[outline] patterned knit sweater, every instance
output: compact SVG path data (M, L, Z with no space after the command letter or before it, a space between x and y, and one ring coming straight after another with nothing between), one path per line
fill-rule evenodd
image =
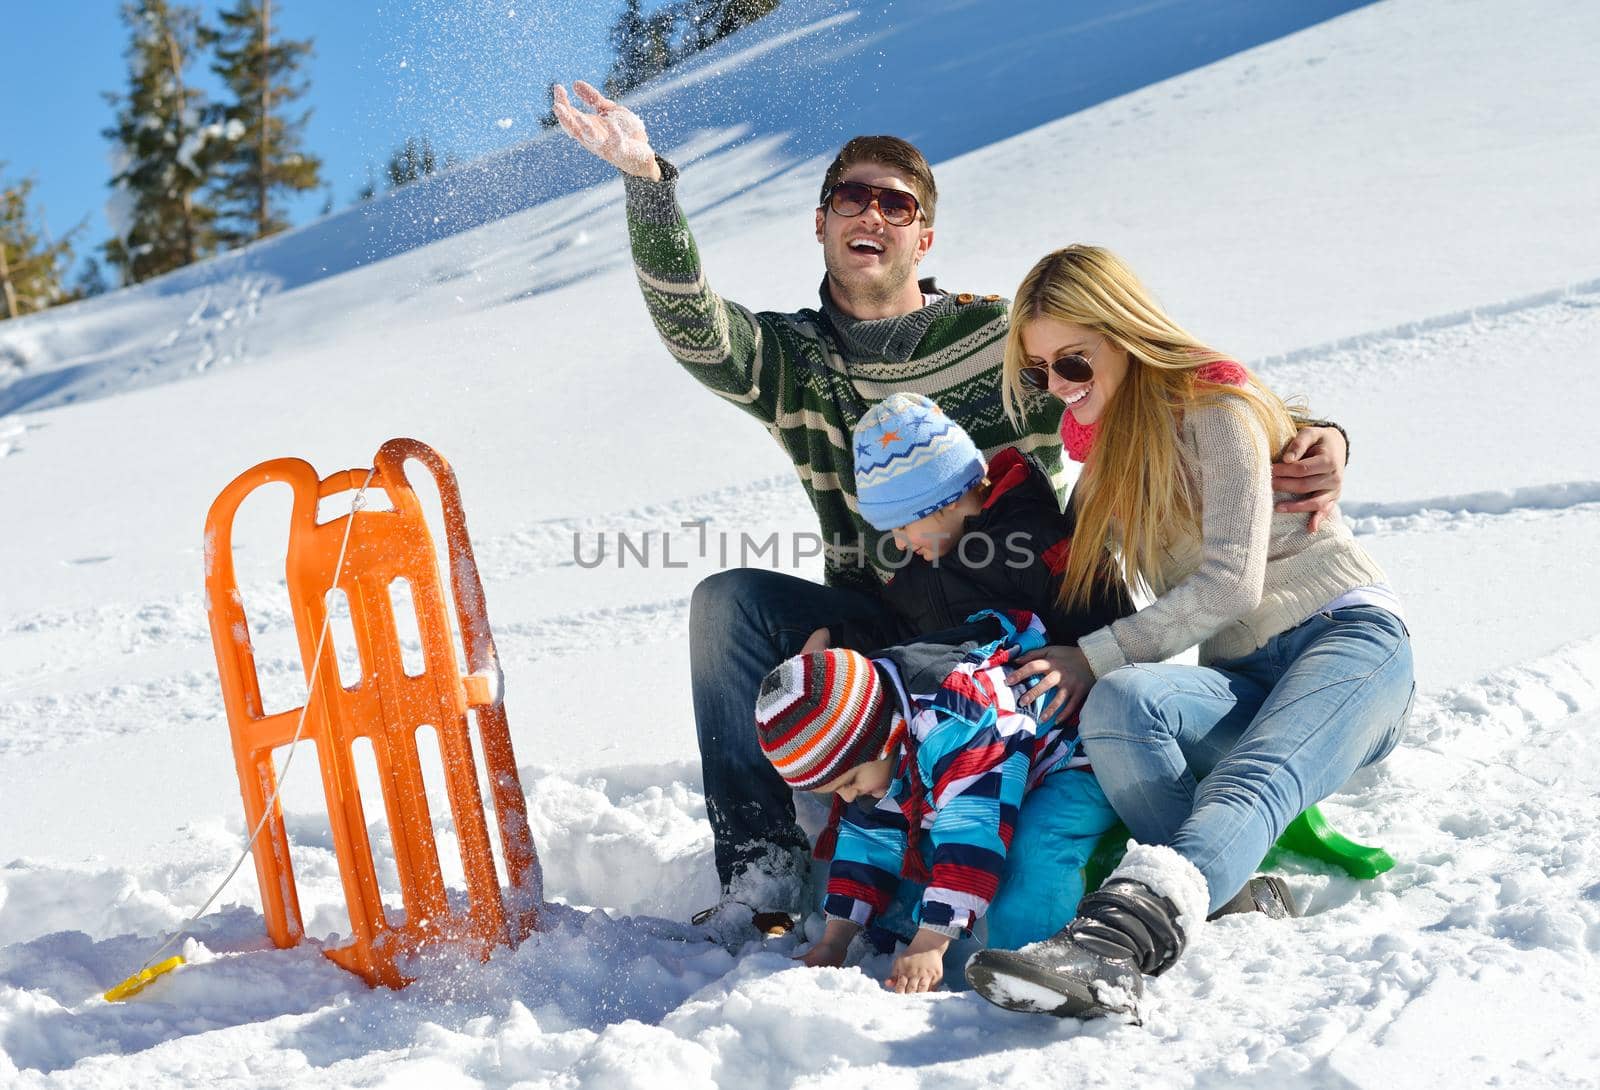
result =
M634 263L646 305L666 348L697 381L760 421L791 458L819 518L828 583L874 590L893 575L902 555L890 539L860 518L855 493L851 433L859 418L889 393L904 391L927 395L966 430L987 457L1009 445L1036 456L1061 492L1060 402L1044 395L1031 400L1021 433L1004 415L1000 389L1003 347L1008 325L1008 304L999 297L939 294L935 301L907 315L875 320L854 320L833 306L824 283L820 308L789 313L755 312L721 297L707 283L694 242L676 198L677 169L662 160L660 183L625 175L626 205Z

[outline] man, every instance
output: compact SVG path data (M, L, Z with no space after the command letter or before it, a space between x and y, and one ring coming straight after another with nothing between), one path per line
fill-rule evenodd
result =
M876 625L887 618L877 592L902 559L891 538L862 520L856 504L851 435L855 422L883 397L900 391L927 395L970 434L987 458L1008 446L1030 453L1061 483L1060 402L1042 396L1029 405L1020 429L1003 412L1000 387L1008 304L997 296L949 295L915 274L934 242L937 193L931 169L917 148L893 136L862 136L847 142L826 173L814 223L826 270L818 310L756 313L718 296L708 285L676 194L677 169L654 153L639 117L580 81L574 91L593 113L574 107L562 86L555 87L554 114L570 137L623 172L632 253L647 308L668 351L703 385L759 420L790 455L822 525L826 585L759 568L722 571L698 584L690 604L692 688L705 791L724 908L799 910L807 842L794 820L793 797L758 746L753 714L759 684L768 671L805 647L811 634L838 622ZM1314 528L1339 495L1346 445L1340 431L1308 426L1291 443L1274 471L1275 488L1302 496L1278 509L1308 511ZM1034 684L1053 688L1061 679L1047 655L1030 678Z

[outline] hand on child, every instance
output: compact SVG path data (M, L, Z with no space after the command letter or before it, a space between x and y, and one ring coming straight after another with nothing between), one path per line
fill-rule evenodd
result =
M1016 660L1018 666L1005 677L1006 684L1013 686L1026 684L1027 688L1018 699L1019 705L1027 705L1053 687L1056 693L1037 717L1042 724L1075 714L1081 707L1096 679L1084 653L1078 647L1053 645L1029 652Z

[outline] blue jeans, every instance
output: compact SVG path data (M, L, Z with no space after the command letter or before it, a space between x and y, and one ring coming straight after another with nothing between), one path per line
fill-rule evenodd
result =
M770 764L757 741L754 710L760 683L768 672L800 649L814 630L842 620L886 622L892 614L880 599L857 591L830 587L774 571L740 568L717 573L701 582L692 595L690 613L691 682L708 817L713 832L715 868L725 890L742 871L769 858L772 850L808 852L809 843L796 822L792 791Z
M1093 686L1080 715L1080 736L1107 797L1138 842L1170 845L1205 875L1214 911L1240 890L1290 821L1305 809L1340 789L1352 773L1385 757L1397 744L1415 693L1409 633L1401 619L1378 607L1359 606L1316 614L1247 656L1206 667L1159 664L1131 665L1108 673Z
M1092 773L1079 770L1061 770L1046 776L1023 800L998 889L986 915L988 947L1013 950L1052 935L1072 920L1084 891L1084 869L1101 836L1114 825L1116 816Z

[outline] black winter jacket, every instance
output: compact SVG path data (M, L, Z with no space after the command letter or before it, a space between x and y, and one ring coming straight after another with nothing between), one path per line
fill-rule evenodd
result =
M1054 486L1039 463L1011 447L996 453L989 466L991 491L982 511L966 520L958 546L934 563L913 555L881 592L893 615L882 624L840 623L830 626L830 645L866 651L916 640L921 635L955 628L982 610L1022 610L1038 615L1055 645L1075 645L1079 638L1135 611L1121 578L1107 577L1087 609L1065 610L1058 601L1060 578L1071 543L1074 518L1060 510Z

